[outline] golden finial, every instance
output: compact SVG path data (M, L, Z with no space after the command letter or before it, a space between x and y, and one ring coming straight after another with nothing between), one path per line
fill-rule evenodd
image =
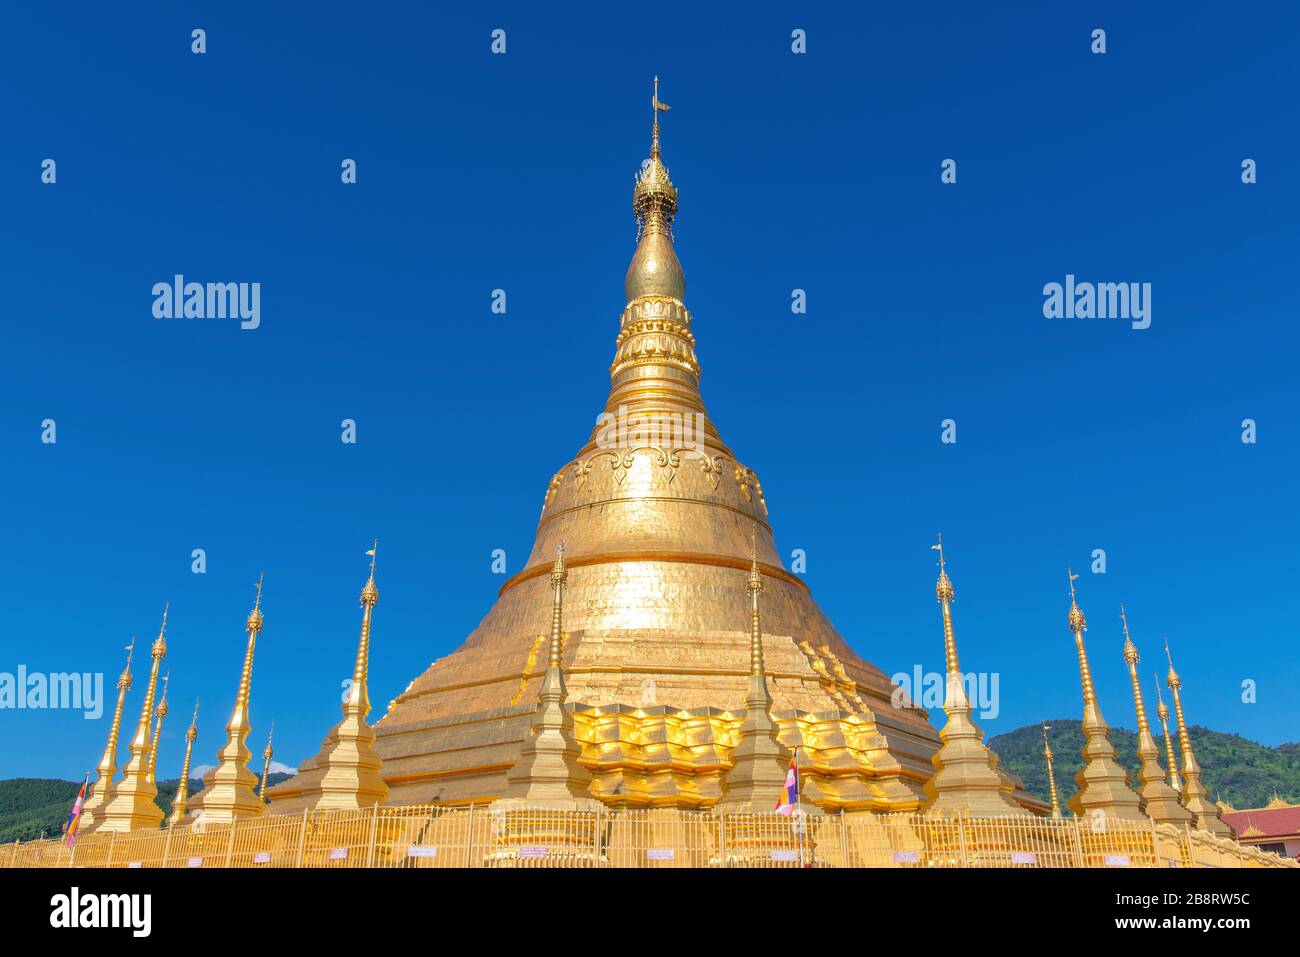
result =
M362 605L374 607L378 600L378 593L375 581L375 569L377 553L377 539L375 539L370 550L365 551L371 559L369 577L363 588L360 599Z
M250 632L260 632L263 624L263 616L260 610L260 601L264 580L264 573L259 573L259 580L255 585L256 591L255 604L247 619L246 626L246 630Z
M557 585L567 581L567 566L564 557L565 545L562 540L557 546L556 551L556 557L552 567L551 580L553 585Z
M363 588L360 598L363 609L363 618L354 667L353 684L343 703L343 713L345 718L354 713L364 720L368 715L370 708L367 684L372 610L376 606L379 597L375 579L377 544L377 538L366 553L371 559L369 577Z
M551 633L548 651L548 668L553 668L558 677L562 663L563 637L563 594L568 575L564 555L565 546L562 540L557 546L555 559L550 577L554 590Z
M136 636L132 635L130 643L126 648L128 655L126 665L117 682L117 689L125 691L129 691L132 686L131 667Z
M1074 582L1078 579L1078 575L1073 573L1071 568L1066 567L1069 580L1071 603L1068 620L1071 632L1079 633L1086 630L1086 619L1078 605Z
M167 694L170 676L168 671L163 678L163 689L154 712L155 722L151 745L148 757L147 773L150 780L154 780L156 776L157 761L161 737L161 730L164 718L168 715Z
M747 582L747 591L751 598L751 664L750 671L751 677L763 677L765 673L761 625L759 597L764 589L762 578L758 568L756 546L756 523L751 526L751 569Z
M167 699L170 676L169 670L164 676L163 681L163 690L158 704L155 710L155 716L160 717L166 717L168 713Z
M1159 675L1153 674L1157 691L1157 706L1156 713L1162 725L1165 745L1170 787L1176 791L1180 790L1181 785L1179 780L1176 759L1168 724L1170 712L1163 699Z
M653 78L652 111L653 122L652 127L652 141L651 156L656 159L661 155L659 139L659 123L658 116L661 111L666 111L671 108L659 100L658 93L659 78L656 74Z
M1048 775L1051 816L1055 819L1060 819L1061 815L1059 796L1055 779L1053 762L1054 754L1048 742L1049 726L1043 723L1042 727L1044 746L1043 753L1046 763Z
M262 772L259 796L261 804L265 806L267 802L266 797L268 785L269 767L273 754L272 742L274 729L274 723L272 721L266 746L264 750L264 764Z
M1120 617L1123 623L1124 643L1123 655L1126 661L1135 664L1140 660L1140 656L1131 638L1127 623L1125 607L1123 603L1121 603Z
M1181 689L1181 680L1173 665L1167 635L1164 638L1164 645L1169 666L1167 677L1168 686L1172 689Z
M197 696L191 722L186 734L186 739L191 742L197 738L197 717L199 709L199 699Z
M165 604L160 630L157 638L151 647L151 657L160 659L166 655L166 648L165 633L169 608L169 600Z
M947 575L942 543L942 534L938 533L938 543L931 546L932 550L936 550L939 554L938 562L940 573L936 587L936 597L939 602L954 601L955 595L951 580Z

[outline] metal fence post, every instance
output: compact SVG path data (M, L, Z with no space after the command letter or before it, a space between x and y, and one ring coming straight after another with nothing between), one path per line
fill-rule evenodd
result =
M847 868L851 866L847 828L847 822L844 808L840 808L840 835L842 859L842 867Z
M166 867L169 855L170 846L172 838L172 828L168 826L166 833L160 867Z
M373 868L376 854L377 832L379 813L379 803L374 804L369 839L369 845L366 863L367 868Z
M969 858L967 845L966 824L966 814L964 808L959 813L957 818L959 842L959 850L961 863L963 867L969 866Z
M224 864L224 868L229 868L231 864L235 839L237 823L237 819L231 821L230 826L230 834L228 842Z
M12 855L11 855L9 867L13 868L17 859L19 850L20 841L16 837L13 847Z
M111 867L112 863L116 837L116 831L110 832L110 840L105 862L104 865L105 868Z
M469 868L473 866L473 855L472 851L474 835L474 814L475 806L471 804L468 811L466 848L465 859L465 867Z
M304 808L303 817L300 827L294 864L294 868L301 868L303 864L305 845L305 841L308 818L310 812L310 808Z
M725 868L729 866L727 857L726 834L726 818L725 814L720 807L715 806L715 811L718 821L718 838L720 867Z
M1076 863L1076 867L1083 868L1085 865L1085 859L1083 851L1080 826L1081 818L1076 817L1070 819L1071 829L1075 851Z

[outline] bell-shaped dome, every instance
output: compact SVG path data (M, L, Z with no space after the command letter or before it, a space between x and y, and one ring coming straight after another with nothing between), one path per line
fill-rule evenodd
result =
M638 223L639 241L625 278L625 290L628 303L647 296L662 296L682 301L685 294L684 272L672 244L672 225L677 209L677 192L662 161L656 121L650 156L643 164L636 178L633 196L633 208Z

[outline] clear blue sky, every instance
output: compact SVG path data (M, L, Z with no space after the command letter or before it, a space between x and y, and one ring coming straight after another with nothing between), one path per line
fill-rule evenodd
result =
M161 751L161 777L178 774L190 702L204 699L195 764L211 763L235 692L253 581L266 570L266 627L254 670L251 749L258 755L273 718L280 760L304 760L339 716L339 684L351 671L369 540L381 539L371 684L377 712L431 661L455 648L495 600L490 551L504 547L513 573L526 558L547 481L587 436L604 399L633 234L630 182L648 146L649 76L663 76L665 157L682 195L677 231L711 416L763 482L782 554L805 548L812 593L856 649L888 673L943 667L931 541L940 528L949 547L963 665L1000 673L1002 708L989 733L1082 711L1067 617L1065 565L1078 568L1098 690L1111 723L1133 725L1117 612L1126 601L1146 674L1163 669L1160 636L1172 638L1191 720L1274 744L1297 735L1295 632L1297 217L1297 12L1226 4L890 4L808 12L806 5L602 4L579 16L532 3L467 13L429 4L311 5L169 3L11 7L0 32L0 246L5 302L0 385L1 671L104 671L111 684L130 634L151 640L169 598L173 717ZM97 762L107 725L66 712L0 712L0 775L78 776ZM197 280L261 281L262 326L154 320L150 287L178 272ZM1043 318L1042 286L1065 278L1152 283L1153 325ZM1107 575L1086 573L1093 548L1107 550ZM808 314L790 314L791 289L807 289ZM958 421L957 445L939 443L941 419ZM1092 28L1108 30L1108 53L1089 53ZM940 184L942 159L958 160L958 184ZM807 29L808 54L790 53L791 29ZM207 575L190 574L191 548L206 549ZM342 159L358 160L358 184L340 183ZM1241 184L1242 159L1258 161L1258 185ZM190 53L192 28L207 29L207 54ZM488 52L495 27L507 30L507 55ZM489 311L492 289L508 291L506 316ZM358 421L358 444L339 441L344 417ZM57 160L57 184L40 184L42 159ZM1240 442L1245 417L1258 421L1258 444ZM44 418L57 420L57 445L40 443ZM1244 679L1258 681L1258 703L1241 703Z

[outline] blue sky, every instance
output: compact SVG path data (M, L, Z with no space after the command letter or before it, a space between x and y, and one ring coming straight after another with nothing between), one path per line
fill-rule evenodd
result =
M111 685L131 633L150 640L168 599L173 709L159 774L178 774L190 702L204 699L195 764L211 763L235 693L253 582L264 569L266 622L253 680L253 753L275 719L278 758L296 765L338 719L339 683L351 672L369 540L381 539L371 692L377 710L477 624L500 588L490 551L505 548L511 573L526 559L546 482L587 436L603 403L633 232L630 182L648 146L649 77L662 75L665 157L682 197L677 229L710 412L730 445L761 475L781 553L804 548L812 593L853 646L888 673L943 667L931 541L942 528L950 556L963 665L1000 674L1001 710L988 732L1081 712L1064 567L1077 567L1101 705L1112 723L1133 726L1117 609L1125 601L1149 686L1170 635L1192 721L1271 743L1297 739L1294 632L1297 442L1295 394L1297 177L1295 11L1194 3L1135 10L1124 4L892 5L808 12L804 5L602 5L569 15L532 3L462 13L427 4L313 5L151 3L129 14L95 4L7 9L0 37L0 248L6 304L0 382L0 500L6 504L0 567L0 671L104 671ZM0 775L79 776L97 762L107 725L70 712L0 711ZM262 283L261 327L153 319L151 287L174 276ZM1152 283L1152 324L1044 319L1042 286L1065 279ZM1107 574L1087 573L1093 548L1106 549ZM1089 53L1093 28L1107 29L1107 54ZM342 159L358 161L358 184L340 183ZM492 29L507 30L507 54L489 53ZM358 422L358 444L340 442L341 419ZM793 288L807 290L808 314L790 313ZM957 420L957 444L940 444L942 419ZM507 315L489 311L492 289L507 290ZM1242 159L1258 161L1258 184L1241 183ZM206 549L207 574L191 574L191 549ZM189 52L194 27L207 30L207 54ZM957 159L957 184L939 182L943 159ZM57 184L40 183L42 159L57 160ZM792 29L807 30L807 54L790 52ZM1241 443L1242 419L1257 420L1258 443ZM40 442L43 419L57 421L57 445Z

